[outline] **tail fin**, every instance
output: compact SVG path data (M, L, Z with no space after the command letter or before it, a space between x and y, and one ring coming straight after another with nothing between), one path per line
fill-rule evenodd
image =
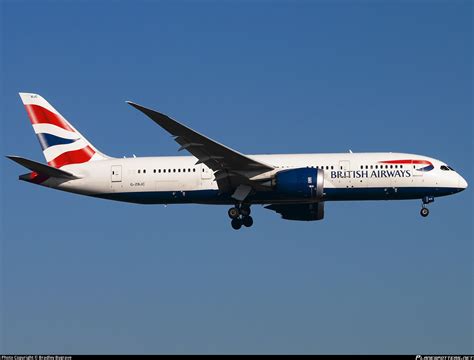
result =
M107 159L108 157L99 151L83 136L52 106L40 95L27 93L19 93L33 127L34 131L38 138L48 165L56 168L60 168L67 165L77 164L92 161Z

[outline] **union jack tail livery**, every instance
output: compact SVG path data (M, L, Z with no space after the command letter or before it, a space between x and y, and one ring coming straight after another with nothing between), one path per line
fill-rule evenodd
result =
M61 114L40 95L28 93L19 93L25 107L33 127L35 133L38 138L48 165L58 169L64 166L83 163L91 161L108 159L108 157L99 151L64 118Z

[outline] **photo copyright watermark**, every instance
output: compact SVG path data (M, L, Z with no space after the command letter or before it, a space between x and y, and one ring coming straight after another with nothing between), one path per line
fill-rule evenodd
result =
M2 355L0 360L72 360L72 356L60 355Z

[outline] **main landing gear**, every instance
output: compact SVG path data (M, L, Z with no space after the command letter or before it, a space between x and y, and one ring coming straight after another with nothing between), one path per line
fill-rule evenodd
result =
M432 202L434 202L434 197L430 196L426 196L422 198L422 208L420 211L421 216L423 217L427 217L429 214L429 209L425 206L428 204Z
M250 215L251 211L249 205L241 204L243 205L233 207L228 210L228 214L231 219L231 225L233 229L238 230L244 225L246 227L251 227L253 224L253 219Z

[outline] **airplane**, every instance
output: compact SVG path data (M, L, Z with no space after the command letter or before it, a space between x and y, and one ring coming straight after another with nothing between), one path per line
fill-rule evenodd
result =
M427 205L437 197L458 193L468 187L466 180L443 161L420 155L387 152L373 153L293 154L259 155L246 155L221 144L161 113L130 101L126 102L144 114L169 133L180 146L178 151L185 150L193 156L175 156L116 158L108 156L98 150L51 105L40 95L29 93L19 93L48 164L41 163L18 156L6 156L31 171L18 177L23 181L63 191L105 199L141 204L185 204L230 205L228 212L233 230L252 226L251 205L263 205L288 220L312 221L324 219L324 202L333 201L421 199L422 205L420 212L423 217L429 216Z

